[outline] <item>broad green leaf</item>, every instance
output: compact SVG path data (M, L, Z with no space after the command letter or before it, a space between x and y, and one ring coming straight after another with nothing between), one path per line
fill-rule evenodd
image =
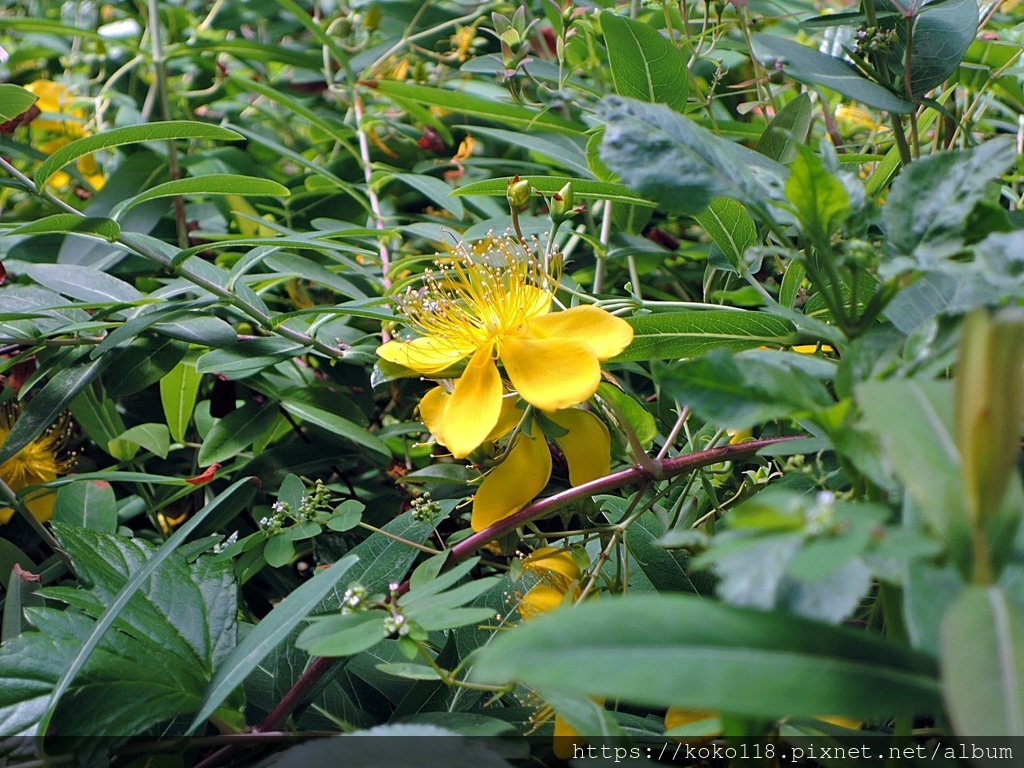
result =
M797 366L789 363L780 352L769 358L757 359L733 355L725 350L717 350L705 356L668 365L660 363L653 368L653 372L664 393L689 406L699 415L721 427L741 429L778 418L797 418L832 405L832 399L823 383L806 376Z
M954 556L962 567L966 565L956 554L968 550L971 535L968 527L960 456L952 435L953 383L899 379L885 380L864 382L856 388L856 399L863 411L866 424L877 437L884 455L909 494L927 525L954 550Z
M6 83L0 86L0 122L6 122L11 121L23 114L36 102L37 97L26 89L14 84Z
M597 396L615 406L628 422L642 446L646 449L650 448L658 434L658 428L654 416L640 403L628 394L607 382L602 382L598 385Z
M165 418L171 437L177 442L183 442L192 419L202 375L198 373L194 362L183 360L168 372L160 381L161 400Z
M201 374L213 373L223 375L230 379L240 379L254 374L285 360L291 359L302 354L307 348L282 338L268 337L266 338L243 339L233 346L228 348L215 350L202 355L197 362L197 371Z
M593 174L588 166L585 151L570 137L557 134L534 134L476 125L464 127L474 136L490 138L505 144L526 149L541 156L557 165L586 179L592 178Z
M24 612L26 608L41 606L45 604L44 598L37 593L41 586L41 578L32 572L24 569L19 565L0 571L10 576L4 584L6 590L0 627L0 640L7 642L21 634L27 626Z
M670 212L692 215L700 212L717 196L732 197L752 210L763 211L768 201L779 196L778 186L788 173L784 167L756 152L717 136L693 121L661 104L648 104L611 95L601 102L599 113L606 123L600 158L629 185L642 195L658 202L661 207Z
M124 213L134 207L149 200L180 195L232 195L286 197L290 195L288 188L271 180L231 174L212 174L208 175L174 180L153 186L137 195L121 202L112 210L110 216L115 220L121 218Z
M114 242L121 236L121 229L117 222L109 218L95 217L83 217L72 214L54 214L20 226L5 233L7 235L32 235L54 233L63 233L95 236L110 242Z
M865 105L897 114L908 114L916 109L913 102L868 79L849 64L839 59L793 41L766 34L759 34L752 37L753 52L768 69L779 67L791 78L804 84L824 86Z
M249 446L274 424L279 410L273 406L261 406L254 403L247 403L216 422L204 440L197 459L199 466L208 466L214 463L221 463L236 456L240 452Z
M345 438L368 451L379 461L390 461L391 453L390 448L379 438L364 428L338 414L299 400L282 400L281 407L288 413L308 423L326 430L332 434Z
M53 522L77 526L98 532L113 533L117 527L117 510L116 497L110 484L105 481L94 480L67 485L58 490L54 506Z
M825 712L843 716L874 717L939 711L941 702L934 664L930 658L868 632L833 626L785 614L734 608L696 597L678 595L644 595L604 599L545 614L511 632L502 633L478 654L470 679L498 685L513 681L652 706L724 711L750 717L811 716Z
M936 153L913 163L897 178L882 212L882 218L890 241L900 253L911 255L920 246L952 242L954 252L959 242L967 235L968 223L975 206L985 197L988 184L1014 164L1015 152L1012 137L994 138L968 151L949 151Z
M304 279L324 285L343 295L358 299L366 298L365 292L352 283L343 273L335 272L309 259L289 253L275 253L265 259L265 264L270 268L282 273L291 274Z
M800 144L797 156L790 168L791 172L785 186L786 194L805 230L821 247L828 242L836 228L840 225L850 206L849 195L843 183L826 169L820 157L807 147Z
M656 589L661 592L685 592L710 595L713 590L713 583L710 577L704 573L689 574L688 555L684 552L671 552L658 545L657 540L663 535L663 530L654 513L649 511L643 514L627 528L625 542L633 559Z
M421 174L412 174L400 173L389 177L398 180L411 187L444 209L448 211L457 219L462 219L465 213L464 204L453 194L455 189L447 183L434 177Z
M738 273L744 270L744 255L746 250L758 242L756 225L742 204L725 197L719 197L712 200L707 209L694 217L725 255L729 262Z
M1024 614L999 586L969 586L964 589L942 619L940 641L943 691L957 734L965 736L1024 736Z
M636 316L626 319L634 329L634 340L624 352L611 360L617 362L696 357L717 348L740 350L762 346L781 346L791 344L796 338L795 328L790 321L768 313L749 311L706 310L693 310Z
M627 186L618 183L558 176L526 176L521 177L529 182L530 186L546 196L560 191L566 183L571 183L575 197L603 199L648 207L653 207L654 203L633 193ZM504 197L507 193L509 183L513 177L499 177L471 183L455 189L451 194L457 196L479 195Z
M912 96L920 97L941 84L955 72L977 35L979 15L978 0L931 0L912 5L912 16L901 3L881 0L876 7L883 13L890 9L894 14L899 41L892 49L888 57L889 67L895 81L904 83L905 73L908 23L913 25L913 38L910 59L910 87Z
M381 611L368 611L336 616L331 616L315 621L298 636L296 646L315 656L336 657L352 656L375 645L389 635L383 621L388 615Z
M25 267L25 271L33 280L46 287L75 299L91 303L129 303L144 299L143 294L127 282L98 270L80 266L56 264L32 264Z
M131 600L164 562L173 555L205 518L216 512L219 507L229 502L233 495L243 488L250 485L250 478L245 478L234 483L194 515L151 555L138 570L134 571L114 600L108 605L100 618L82 638L69 658L68 663L57 681L46 694L48 699L40 719L39 732L45 733L59 703L88 662L91 655L103 643L105 636L114 637L117 633L108 633ZM165 671L157 668L160 675L165 679ZM172 593L164 597L169 600L175 599ZM177 714L184 714L192 709L186 709ZM153 667L151 658L149 668Z
M384 95L462 113L475 115L494 122L527 130L534 129L559 133L582 134L582 128L558 116L552 111L539 112L528 107L473 95L462 92L391 80L377 80L363 83Z
M801 93L784 107L770 122L759 139L755 148L759 152L780 163L787 164L793 159L797 146L805 143L808 135L813 117L813 108L810 96L806 93Z
M188 350L187 344L170 338L144 337L138 339L131 345L108 355L114 362L104 381L108 395L115 396L134 394L157 382L180 362Z
M37 393L23 410L0 449L0 466L39 436L57 420L60 415L83 389L91 383L111 362L109 357L75 364L57 371L46 385Z
M232 141L241 139L240 134L223 128L192 121L168 121L113 129L99 134L75 140L56 151L40 165L33 179L39 187L43 187L52 177L58 171L66 165L88 154L101 150L124 145L154 141L182 139L198 139L203 138L222 141Z
M192 732L204 723L244 680L256 665L272 652L339 582L359 559L357 555L350 555L318 573L311 579L292 592L283 600L252 630L240 642L216 671L207 689L198 712L188 730Z
M149 451L161 458L166 458L169 451L170 443L169 431L167 426L161 423L147 423L137 425L125 431L111 442L120 445L108 445L108 451L115 456L125 452L126 447L130 450L130 446L137 446Z
M117 436L125 431L125 425L113 400L95 392L93 387L84 389L70 404L69 408L76 423L104 450L109 450L109 445ZM137 451L132 446L120 445L117 454L111 454L123 462L132 459Z
M616 94L651 103L663 103L681 113L686 109L689 81L686 58L676 45L648 24L607 11L600 14L600 22L608 54L608 62Z
M779 303L784 307L791 309L795 306L796 299L799 293L806 275L806 270L802 261L794 259L787 265L779 293Z

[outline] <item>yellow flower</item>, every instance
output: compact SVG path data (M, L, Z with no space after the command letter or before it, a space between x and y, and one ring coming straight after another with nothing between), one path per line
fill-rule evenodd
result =
M512 386L526 402L544 411L556 411L584 402L594 394L601 378L599 362L619 354L633 339L630 324L592 305L551 312L555 281L542 268L533 249L507 236L491 240L491 249L479 256L462 244L453 251L451 260L440 264L440 274L428 274L422 291L409 291L400 302L403 314L418 337L409 341L390 341L377 349L379 357L433 377L469 358L464 372L457 381L440 417L439 433L454 457L465 458L485 440L500 418L504 389L497 362L501 362Z
M570 551L553 547L544 547L533 552L523 560L524 573L537 577L540 581L519 598L518 610L521 618L525 621L556 608L566 601L568 595L573 600L578 598L581 591L579 582L583 574Z
M52 154L74 140L88 135L85 120L85 114L82 110L70 108L72 98L66 86L47 80L38 80L24 87L39 98L35 104L42 114L31 122L34 128L44 131L61 134L59 137L40 143L37 149L46 154ZM106 181L92 153L78 159L77 164L78 171L94 190L100 190ZM59 171L50 178L48 184L56 188L64 188L70 186L72 182L71 176L63 171Z
M0 466L0 479L16 493L32 486L51 481L67 469L67 462L59 456L65 439L64 431L58 426L50 429ZM40 522L46 522L52 517L55 497L54 492L48 492L43 495L35 495L25 501L25 505ZM0 444L6 441L17 419L17 412L8 401L0 405ZM0 506L0 524L8 524L14 513L14 508Z

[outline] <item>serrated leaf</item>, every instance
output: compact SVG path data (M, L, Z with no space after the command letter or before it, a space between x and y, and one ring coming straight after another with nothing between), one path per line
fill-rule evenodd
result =
M648 24L607 11L600 14L600 23L608 53L608 62L616 94L652 103L663 103L679 112L684 112L687 103L689 76L686 59L677 46Z
M236 132L223 128L191 121L168 121L165 122L119 128L72 141L49 156L39 167L34 177L34 182L41 188L64 166L84 156L97 151L123 145L153 141L182 139L205 138L224 141L240 140L242 136Z
M618 362L695 357L718 348L737 350L767 346L784 346L796 339L795 329L790 321L768 313L751 311L694 310L668 313L659 313L626 318L635 331L633 341L627 349L611 361Z
M321 571L286 597L253 629L239 643L216 672L207 689L198 712L187 731L192 732L206 721L237 687L241 685L246 676L290 634L294 628L335 586L358 560L358 556L350 555Z

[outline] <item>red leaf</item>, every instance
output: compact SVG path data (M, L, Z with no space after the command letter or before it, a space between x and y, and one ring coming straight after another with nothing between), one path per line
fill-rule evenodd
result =
M221 465L218 463L214 463L201 474L195 477L187 479L186 482L193 485L203 485L213 480L216 473Z

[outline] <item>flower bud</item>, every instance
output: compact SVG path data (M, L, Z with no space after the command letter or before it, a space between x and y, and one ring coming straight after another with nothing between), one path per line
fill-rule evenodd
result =
M522 179L517 175L508 183L507 198L510 206L516 209L520 208L528 203L531 195L530 184L528 180Z
M571 182L567 182L561 189L561 190L553 195L549 207L552 219L556 222L560 222L575 215L574 204L574 195Z

